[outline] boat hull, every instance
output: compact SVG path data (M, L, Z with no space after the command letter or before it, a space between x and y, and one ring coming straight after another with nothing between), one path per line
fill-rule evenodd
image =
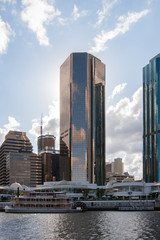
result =
M8 213L71 213L82 212L82 210L80 209L35 209L27 208L29 209L25 208L24 209L22 208L5 208L5 212Z

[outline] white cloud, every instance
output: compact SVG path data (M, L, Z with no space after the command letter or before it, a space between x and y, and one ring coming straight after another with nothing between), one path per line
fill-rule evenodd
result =
M14 117L9 116L8 119L8 123L4 125L4 128L0 128L0 144L4 141L5 135L11 130L20 130L17 128L21 125L20 124Z
M52 20L61 14L61 12L57 9L55 9L53 5L49 5L47 1L48 0L22 0L23 10L21 13L21 17L23 21L28 23L28 28L32 30L36 35L40 45L48 46L50 45L49 40L46 33L46 29L44 25L48 25Z
M97 12L98 16L98 20L97 21L96 26L99 26L101 24L105 17L108 17L106 16L110 15L110 11L113 7L118 1L119 0L103 0L102 3L103 8L102 10L98 10Z
M111 95L110 97L109 95L109 100L111 98L112 99L118 94L122 92L125 88L127 84L128 83L124 83L117 85L113 90L112 94Z
M58 21L62 26L63 24L63 26L67 24L68 20L67 18L58 17Z
M62 25L63 25L63 26L68 24L73 21L75 21L79 18L85 16L86 16L87 12L87 10L82 10L80 13L78 9L78 8L74 3L74 5L71 17L64 18L60 16L60 17L57 18L58 22Z
M13 31L8 23L3 21L1 17L0 18L0 54L5 54L9 43L10 41L10 36L14 36L14 31Z
M73 19L76 20L81 17L85 16L87 13L87 11L85 10L81 10L83 11L79 12L78 7L75 5L74 4L73 13L72 11Z
M136 12L128 13L128 15L126 16L120 16L118 19L118 21L115 28L109 32L101 31L101 34L99 34L93 39L95 43L95 46L91 48L90 52L97 52L104 51L106 48L105 44L110 40L114 39L116 37L120 34L124 34L128 31L129 31L131 24L135 23L144 16L145 16L150 12L148 11L150 10L146 9L140 12Z
M48 114L44 116L43 116L42 120L43 124L43 134L52 134L56 136L56 144L59 144L59 110L59 103L53 102L52 104L48 106ZM32 127L29 131L29 133L33 135L37 138L39 135L40 137L40 128L41 120L39 119L33 119L32 122Z
M133 94L132 99L126 98L121 99L115 106L110 106L107 110L106 114L107 122L106 126L107 130L106 135L107 157L106 161L113 161L114 158L120 156L124 156L125 171L129 171L130 174L135 174L136 178L142 178L142 86Z
M9 116L8 119L8 123L4 125L4 126L7 131L12 130L17 130L17 127L21 126L20 125L20 123L13 117Z

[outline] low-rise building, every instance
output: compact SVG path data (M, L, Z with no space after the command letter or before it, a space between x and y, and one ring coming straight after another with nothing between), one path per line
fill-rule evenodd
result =
M134 176L132 175L118 174L111 174L108 176L106 176L106 183L111 182L109 181L115 180L117 182L121 182L125 179L130 178L128 179L132 179L133 182L134 180Z
M124 198L122 199L129 198L134 199L148 198L150 194L151 196L153 192L153 186L155 186L155 183L136 182L135 182L130 179L127 180L126 181L124 180L123 182L119 183L112 181L111 182L107 184L106 188L106 192L112 195L112 197L119 198Z

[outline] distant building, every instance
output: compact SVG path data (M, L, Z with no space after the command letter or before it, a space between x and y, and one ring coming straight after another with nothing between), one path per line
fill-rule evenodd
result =
M106 162L105 170L106 172L106 177L111 175L113 172L113 163Z
M39 184L42 184L42 158L36 154L32 153L17 153L11 152L7 154L6 159L6 177L7 185L11 185L12 183L17 182L22 185L25 185L29 187L34 187Z
M40 152L47 151L48 151L48 150L53 152L55 149L55 143L56 137L53 135L48 134L46 135L42 135L38 137L38 155Z
M10 132L6 135L5 139L0 148L0 185L7 185L8 181L7 179L6 166L6 162L7 154L12 152L13 153L17 153L17 155L20 153L26 152L31 153L33 148L32 145L25 132L13 131L8 131Z
M107 161L106 166L106 176L108 176L112 174L118 174L120 175L124 173L124 165L122 161L122 158L116 158L115 157L114 162L108 163Z
M40 154L42 156L43 168L43 182L50 181L59 181L59 152L58 154L51 152L53 153L48 152L44 152Z
M7 185L11 185L12 183L17 182L22 185L30 186L31 173L30 168L30 154L22 153L16 153L12 152L14 153L8 153L6 157L6 171Z
M151 59L147 65L143 69L143 177L145 182L160 182L160 53L158 55Z
M99 59L88 53L72 53L61 66L60 73L60 153L60 167L61 179L76 181L87 181L90 183L96 183L99 185L105 185L105 66Z
M55 150L55 143L56 137L53 135L48 134L46 135L42 135L38 137L38 152L39 154L42 158L42 180L43 182L50 181L59 181L60 177L59 164L59 152Z
M132 175L128 175L128 176L124 174L111 174L107 176L106 177L106 183L111 182L109 181L122 182L126 179L129 179L133 181L134 181L134 176Z
M122 159L123 158L116 158L115 160L114 158L113 168L113 172L116 174L123 174L124 170Z
M40 155L33 153L30 156L30 168L31 174L30 172L31 176L30 181L30 186L33 187L42 183L42 157Z
M10 185L15 182L17 182L21 184L21 185L25 185L29 187L34 187L38 184L42 184L42 161L41 157L36 154L32 152L33 147L25 132L15 131L8 131L10 132L6 135L5 140L2 144L0 148L0 166L4 166L1 169L1 173L0 177L1 185Z
M134 176L132 175L127 174L129 173L124 173L124 165L122 161L122 158L116 158L115 157L114 162L108 163L106 163L106 183L110 182L111 181L121 182L125 179L129 179L128 178L133 180L134 182Z

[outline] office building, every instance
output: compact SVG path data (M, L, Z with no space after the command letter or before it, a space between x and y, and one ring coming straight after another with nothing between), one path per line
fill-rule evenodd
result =
M113 162L109 163L108 161L106 164L106 183L107 183L114 180L114 181L121 182L125 179L127 178L132 179L134 180L134 176L133 175L125 174L124 173L124 165L122 161L122 158L115 158Z
M59 153L48 152L46 151L40 154L42 157L42 164L43 168L42 166L43 171L42 172L43 178L43 182L52 181L59 181Z
M48 151L48 150L53 152L55 149L55 143L56 137L53 135L48 134L46 135L42 135L38 137L38 155L40 152L47 151Z
M22 153L16 152L18 153L11 153L11 152L7 154L6 159L6 183L8 186L15 182L16 182L22 185L30 186L31 171L30 170L30 154Z
M10 185L15 182L17 182L22 185L25 185L29 187L34 187L38 184L42 184L42 158L36 154L32 152L33 147L25 132L13 131L9 131L9 132L6 136L4 141L0 148L0 161L1 171L0 180L1 185Z
M106 175L109 176L111 174L118 174L120 175L124 173L124 165L122 161L122 158L116 158L115 157L114 162L108 163L110 162L106 162Z
M42 182L53 181L59 181L60 177L59 176L59 152L55 150L55 143L56 137L53 135L48 134L46 135L42 135L38 137L38 152L41 157L42 157Z
M113 172L116 174L123 174L124 172L122 158L116 158L115 160L114 158L113 168Z
M108 162L106 162L105 169L106 173L106 177L111 175L113 172L113 161L112 163Z
M5 139L0 148L0 185L5 185L7 184L6 171L6 158L8 153L12 152L17 153L21 153L26 152L31 153L33 148L32 145L25 132L13 131L8 131L10 132L6 135Z
M72 53L61 66L60 71L60 178L62 179L76 181L87 181L90 183L95 183L99 185L104 185L105 181L105 66L99 59L88 53Z
M160 53L158 55L151 59L147 65L143 69L143 175L144 181L149 182L160 182Z
M69 151L68 146L68 142L67 144L68 139L64 139L66 140L66 144L64 140L63 142L63 138L67 138L64 136L62 137L60 137L60 155L59 159L60 169L59 167L60 175L60 180L64 180L69 181L71 180L71 164Z
M36 185L42 184L43 180L42 182L42 157L40 155L33 153L31 154L30 155L30 186L33 187L38 186Z
M6 177L7 185L11 185L12 183L17 182L23 186L24 185L28 186L29 187L34 187L37 185L42 184L42 157L34 153L17 153L11 152L7 154L6 159Z

